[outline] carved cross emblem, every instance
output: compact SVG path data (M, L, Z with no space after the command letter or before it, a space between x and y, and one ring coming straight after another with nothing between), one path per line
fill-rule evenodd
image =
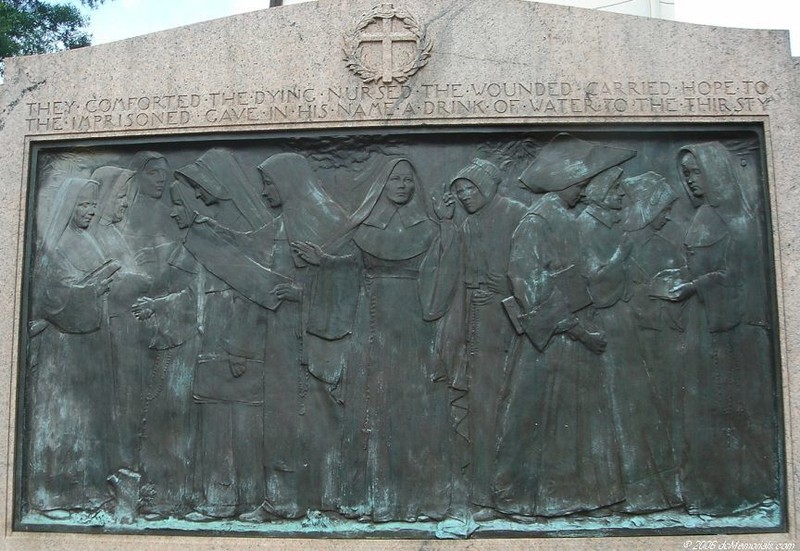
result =
M425 37L425 32L411 15L401 10L395 9L392 4L382 4L367 14L363 15L356 25L355 31L346 37L344 50L347 67L366 83L382 81L385 85L395 81L403 83L427 63L432 46L431 42ZM365 45L380 44L379 63L369 60L365 54ZM403 64L398 59L398 45L410 44L414 54Z
M382 77L382 81L388 84L394 79L393 69L392 46L394 42L417 42L418 38L415 34L405 30L399 31L393 31L392 28L395 18L383 18L381 32L373 34L367 33L361 35L359 43L378 42L382 43L382 61L383 68Z

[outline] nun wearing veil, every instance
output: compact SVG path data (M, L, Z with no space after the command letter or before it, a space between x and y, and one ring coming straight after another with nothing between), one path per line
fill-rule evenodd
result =
M584 275L588 267L585 249L581 245L576 209L582 195L597 179L614 182L618 175L616 167L636 155L635 151L585 141L563 132L552 139L519 179L533 193L544 193L520 223L513 235L509 273L516 302L523 313L515 317L526 335L520 337L511 351L506 393L501 403L496 486L497 507L503 512L524 515L557 516L603 508L622 501L623 493L607 370L601 357L606 351L606 339L593 320L594 307Z
M131 309L147 338L147 375L141 399L141 423L139 427L139 470L143 483L153 490L138 511L148 520L158 520L170 515L183 516L191 510L192 455L197 437L197 406L192 399L192 382L200 344L206 285L206 280L212 278L189 252L180 241L156 246L159 269L147 295L139 297ZM172 206L170 215L179 231L185 234L201 205L190 194L186 186L176 181L169 186L169 195Z
M90 180L74 178L65 181L55 196L55 209L44 237L37 264L33 307L34 315L49 323L41 337L41 358L29 380L28 418L30 449L25 467L29 489L30 507L54 519L68 518L74 510L95 510L109 499L106 480L110 470L108 448L115 443L115 428L112 422L113 378L110 369L108 322L106 297L111 285L111 277L118 266L107 258L97 241L88 230L97 208L99 184Z
M349 344L344 320L351 322L353 314L348 302L329 297L324 306L324 322L309 326L311 296L321 297L331 290L316 283L316 272L292 247L291 242L320 242L341 230L346 218L344 211L327 193L305 157L295 153L281 153L270 156L258 166L263 185L262 199L275 218L262 227L248 232L231 231L216 220L208 220L195 226L189 231L221 242L217 250L225 250L229 256L225 262L214 265L212 269L251 301L264 307L267 321L266 331L255 338L266 342L262 395L264 403L264 502L239 518L249 522L263 522L281 518L297 518L312 510L333 510L336 506L336 486L342 407L336 392L342 368L343 352ZM351 270L336 275L351 280L355 277ZM340 280L335 277L328 287L336 287ZM194 235L186 243L193 246Z
M582 271L592 302L591 317L594 324L604 332L607 343L606 351L596 359L606 377L618 449L625 500L614 507L628 513L639 513L672 508L680 504L677 463L673 451L665 417L656 406L659 397L653 384L652 366L647 364L637 338L636 318L631 302L633 284L631 280L633 240L624 233L622 206L625 190L635 186L635 179L620 180L624 170L618 166L610 168L591 180L584 193L587 206L575 220L583 259Z
M446 515L450 500L449 422L447 382L435 368L434 356L437 322L449 308L459 276L460 242L451 221L437 222L431 214L425 191L411 162L403 157L387 160L363 201L339 235L332 238L324 249L340 252L338 256L320 254L321 248L298 244L302 257L320 265L320 285L346 266L358 266L361 276L349 279L354 288L340 294L341 300L357 303L352 354L342 379L346 418L344 423L341 510L346 515L371 517L375 521L441 519ZM324 304L314 305L312 312L324 313ZM342 255L348 249L352 254Z
M140 324L131 313L131 304L149 289L153 279L143 272L136 262L134 255L120 230L120 226L124 225L128 207L135 197L131 197L134 172L113 166L105 166L93 171L92 179L101 184L97 212L89 227L89 232L94 236L106 257L115 259L122 267L115 275L115 284L107 296L110 333L110 352L115 390L114 423L119 433L119 444L113 466L138 470L138 433L142 410L141 398L146 374L146 345Z
M194 479L196 495L195 510L185 517L192 521L206 521L231 517L254 508L261 500L261 451L263 434L261 385L264 353L263 329L266 323L263 309L246 298L227 279L221 265L230 264L229 245L204 232L208 224L190 227L184 241L185 248L207 272L199 291L200 349L195 366L192 394L199 412ZM255 230L270 220L247 176L230 151L223 149L210 149L195 161L175 171L175 177L202 202L200 214L215 220L224 227L243 232ZM180 229L170 221L176 232Z
M671 212L679 197L665 177L651 171L622 181L629 203L623 213L622 228L625 232L625 239L633 243L628 264L629 306L637 343L643 357L655 395L647 416L659 416L666 429L677 467L684 448L683 421L684 367L687 363L683 315L684 303L655 299L670 278L685 271L686 260L683 244L671 233Z
M695 210L684 238L688 276L672 288L667 299L679 302L687 301L687 328L688 348L685 378L687 389L685 401L687 441L682 476L684 498L689 512L701 514L728 514L749 508L777 495L775 430L774 377L763 360L770 353L769 336L765 321L767 299L763 257L758 246L758 233L751 208L744 196L731 154L718 141L684 146L677 154L679 174Z
M163 243L173 242L179 236L169 217L170 206L168 199L164 195L167 185L172 181L170 165L164 155L153 151L140 151L133 156L127 168L134 173L129 196L130 200L125 222L120 229L133 252L139 255L140 261L150 264L157 262L153 256L153 248Z

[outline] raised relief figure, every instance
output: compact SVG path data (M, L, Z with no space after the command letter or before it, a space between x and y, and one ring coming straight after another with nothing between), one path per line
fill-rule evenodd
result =
M114 384L113 422L119 434L118 444L112 457L116 467L138 470L138 439L145 377L147 373L145 353L146 347L140 325L130 312L130 306L137 298L147 291L152 283L152 278L140 268L120 229L124 225L128 206L134 172L109 165L93 171L92 179L100 183L98 207L89 228L107 258L114 258L121 268L114 276L114 285L107 297L110 341L109 345L111 377Z
M493 485L496 449L499 399L506 380L507 356L517 334L501 302L511 294L508 272L512 234L527 211L527 206L497 193L503 178L497 166L485 159L475 159L452 179L449 191L443 198L446 204L453 205L456 199L467 215L462 227L465 254L464 261L464 280L466 308L459 310L462 320L447 320L452 324L461 323L464 327L462 337L465 347L465 365L455 369L456 373L463 370L463 377L455 376L452 385L467 391L466 397L459 400L466 409L465 430L469 444L469 498L475 509L476 516L494 515Z
M97 211L99 183L90 180L73 178L64 182L55 197L55 209L45 234L37 267L38 285L37 303L33 307L36 316L48 324L41 336L41 360L30 375L31 394L28 414L30 419L29 454L25 467L28 479L28 498L30 507L53 519L64 519L78 511L96 511L110 498L106 480L112 470L111 457L118 447L117 430L113 422L114 387L109 350L109 326L106 298L119 264L108 259L88 229Z
M41 214L37 218L37 234L40 240L46 232L48 222L56 207L54 200L63 182L71 178L90 178L95 166L90 155L68 152L53 154L45 162L38 175L37 211Z
M639 371L650 379L654 395L652 402L645 400L643 407L650 411L640 413L646 416L658 416L665 427L674 458L678 464L682 459L684 446L684 368L686 361L684 303L663 300L676 279L680 280L685 271L686 260L683 244L674 239L670 231L671 211L679 197L665 177L653 172L643 174L623 180L622 185L629 202L623 213L622 227L631 246L627 269L630 317L635 325L635 341L647 368ZM631 399L638 400L635 394Z
M258 166L263 185L262 198L274 215L274 219L259 229L248 232L233 232L214 222L209 224L211 231L235 245L248 261L257 261L262 268L261 273L235 286L250 298L268 294L260 303L268 309L264 366L263 398L264 402L263 501L256 509L242 515L241 520L255 522L301 517L308 511L330 510L335 507L338 448L342 411L334 392L339 382L340 366L333 373L319 367L312 343L314 336L308 334L310 297L314 287L314 275L291 242L319 242L341 229L346 217L344 211L325 191L305 157L290 152L271 156ZM326 315L352 322L351 315L339 315L340 305L334 297L328 297L324 306ZM331 328L332 332L316 331L324 337L334 339L344 335Z
M624 191L620 179L624 170L614 166L594 177L586 188L584 200L587 206L576 219L580 246L583 256L583 273L593 305L589 311L594 325L603 332L607 344L605 352L598 358L598 369L603 371L609 395L624 489L624 501L614 505L615 509L630 513L664 510L680 505L677 462L665 421L657 407L656 392L650 371L638 342L635 319L631 306L630 257L634 243L624 235L621 222Z
M152 248L162 243L173 242L177 236L177 230L169 221L170 202L164 196L167 184L172 181L169 164L164 155L153 151L144 151L135 153L127 168L135 173L129 194L131 198L126 221L122 229L130 248L137 256L138 263L146 265L155 262Z
M433 365L437 320L444 315L452 299L461 252L453 223L435 221L423 187L410 160L402 158L388 160L360 206L348 220L342 238L333 240L352 250L352 255L335 257L321 254L320 248L307 244L297 244L302 257L320 266L320 278L335 277L341 266L361 265L363 292L355 322L361 326L356 352L347 366L342 380L346 416L343 441L343 474L341 486L341 511L348 516L366 516L375 521L431 519L443 519L450 503L448 387ZM345 300L358 301L357 291L345 295Z
M520 339L513 355L507 395L501 407L500 441L498 445L497 507L504 512L528 515L554 516L602 508L622 501L624 494L610 399L608 374L599 357L607 348L603 334L594 324L592 302L588 289L574 210L591 179L608 177L602 173L636 155L633 151L590 143L563 133L554 138L519 178L532 192L545 193L520 223L513 236L509 272L513 292L522 314L514 316L528 339Z
M760 358L768 347L767 332L751 318L760 312L750 295L757 293L757 287L744 284L753 280L750 264L758 256L748 235L754 233L753 213L742 193L730 153L718 142L684 146L678 153L679 173L696 210L684 237L688 274L686 281L677 281L666 298L675 301L692 301L687 317L688 358L685 375L687 389L685 405L687 424L685 430L687 444L683 473L683 492L687 507L692 513L728 514L755 506L776 495L774 467L775 449L773 419L768 413L770 374L761 368ZM725 461L717 460L721 453Z
M231 517L253 509L261 500L261 448L263 440L262 393L265 317L261 308L241 295L224 280L216 277L226 266L225 248L196 234L190 228L184 246L210 274L204 282L202 312L202 338L193 381L193 396L200 409L196 445L194 475L197 497L194 511L186 516L187 520L204 521ZM243 232L259 228L269 220L247 178L230 152L220 149L211 149L194 162L175 171L175 178L188 187L203 204L202 214L218 221L222 226Z
M143 327L147 350L144 356L148 361L142 397L138 431L139 445L139 470L142 476L143 501L139 511L147 520L158 520L173 515L183 516L191 512L194 452L198 429L192 395L192 384L203 328L202 316L205 296L205 281L211 277L183 245L182 236L175 242L162 244L155 248L156 268L153 284L146 295L139 297L131 306L131 312ZM200 206L193 204L188 188L176 181L169 186L170 217L184 235Z

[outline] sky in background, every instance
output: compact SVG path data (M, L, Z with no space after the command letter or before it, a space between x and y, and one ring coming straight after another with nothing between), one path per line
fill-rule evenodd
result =
M95 45L216 18L267 8L269 0L107 0L98 10L85 10L91 19L90 31ZM800 3L795 0L674 0L676 21L731 27L771 29L788 29L792 33L792 54L800 57ZM284 5L293 4L306 0L284 0ZM76 4L78 0L69 0Z

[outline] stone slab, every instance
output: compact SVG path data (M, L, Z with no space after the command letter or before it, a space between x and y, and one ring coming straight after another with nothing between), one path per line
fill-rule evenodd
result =
M797 543L798 415L797 342L800 311L797 234L800 229L794 219L800 204L795 182L800 180L798 69L785 32L715 28L512 0L484 2L408 0L401 5L428 29L430 60L405 82L365 84L344 65L345 40L358 20L376 6L370 1L322 0L236 16L82 50L6 60L6 82L0 86L0 172L3 176L0 224L8 237L0 243L0 290L5 311L0 329L0 377L7 391L0 393L0 414L6 420L0 453L7 476L0 481L4 527L2 542L6 549L150 549L185 546L213 549L282 548L476 548L638 548L743 549L765 543L777 546ZM565 130L685 125L753 124L763 130L771 205L779 318L787 481L787 533L653 537L475 540L466 542L291 539L39 533L14 530L14 461L26 203L32 147L83 144L95 139L141 141L177 136L231 136L238 132L341 131L539 125Z

